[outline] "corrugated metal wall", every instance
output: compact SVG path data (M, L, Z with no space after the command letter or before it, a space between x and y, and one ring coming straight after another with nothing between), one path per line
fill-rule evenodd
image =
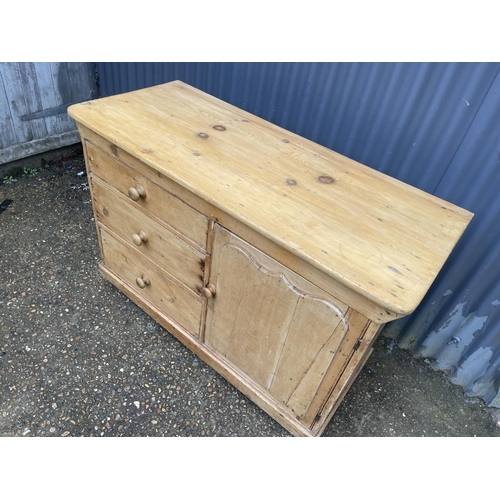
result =
M97 94L97 84L95 74L95 65L87 62L83 63L4 62L0 64L0 165L9 162L54 149L78 143L80 139L74 123L67 115L66 110L69 104L94 98Z
M500 63L98 63L101 96L120 93L177 79L181 80L272 122L410 184L461 206L475 213L474 219L419 308L410 316L386 326L384 334L395 339L400 346L432 361L433 365L446 372L451 381L464 386L469 396L479 396L492 406L500 407L500 222Z

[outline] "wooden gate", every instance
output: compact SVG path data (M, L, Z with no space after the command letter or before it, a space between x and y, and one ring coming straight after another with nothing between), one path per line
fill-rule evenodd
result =
M59 62L44 63L40 62L2 62L0 66L0 165L58 148L75 144L80 141L74 122L65 112L70 104L97 98L97 81L94 63L78 62L69 63Z

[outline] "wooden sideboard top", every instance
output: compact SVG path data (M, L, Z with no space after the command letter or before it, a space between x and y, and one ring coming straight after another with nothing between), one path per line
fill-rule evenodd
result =
M179 81L70 106L68 113L75 120L173 180L373 302L400 316L411 313L422 299L473 216L470 212L419 190L255 116Z

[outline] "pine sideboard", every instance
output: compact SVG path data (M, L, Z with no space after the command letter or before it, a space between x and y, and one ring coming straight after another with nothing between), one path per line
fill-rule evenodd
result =
M418 306L470 221L472 213L394 179L176 80L165 84L74 105L67 109L81 134L102 260L99 267L103 275L191 350L295 436L320 436L371 352L374 340L384 324L409 314Z

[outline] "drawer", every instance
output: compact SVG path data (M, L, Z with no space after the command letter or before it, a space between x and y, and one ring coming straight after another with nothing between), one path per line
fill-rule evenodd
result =
M138 252L117 240L111 233L100 227L100 231L104 266L114 273L139 295L181 326L195 335L199 335L202 309L202 299L195 296L187 289L172 280L158 268L146 259Z
M138 205L147 210L179 232L201 248L206 249L208 225L208 218L191 207L178 198L162 189L147 178L109 155L86 140L88 166L91 171L130 199L132 203Z
M125 198L113 191L91 176L93 201L96 219L132 246L135 246L137 251L152 261L159 267L183 283L196 294L200 294L203 286L203 274L206 257L161 225L136 208Z

